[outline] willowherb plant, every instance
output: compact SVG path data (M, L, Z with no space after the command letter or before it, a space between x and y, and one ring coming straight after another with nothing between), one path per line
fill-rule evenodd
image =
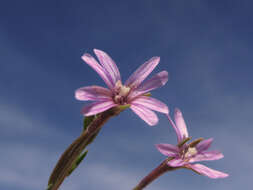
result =
M227 177L227 174L209 168L200 164L191 164L194 162L205 160L215 160L224 157L219 151L206 151L210 146L212 139L203 140L202 138L196 140L188 144L187 142L190 140L182 114L177 108L175 112L175 120L176 124L170 119L168 107L162 102L154 98L150 97L150 91L165 85L168 80L168 75L167 71L160 72L146 81L144 81L151 72L153 71L160 61L160 57L154 57L143 64L134 72L123 85L119 70L112 58L104 52L100 50L94 49L94 53L97 55L98 61L90 55L86 53L82 56L83 60L99 74L106 84L108 88L93 85L80 88L76 90L75 95L76 99L83 101L94 101L83 107L81 113L85 116L84 121L84 128L81 134L64 152L61 156L49 178L47 190L57 190L60 186L66 177L70 175L78 166L88 153L85 149L96 137L104 123L110 118L117 115L128 107L148 124L152 126L157 124L158 118L154 111L157 111L167 115L170 122L176 132L178 140L178 145L162 144L157 145L158 150L168 158L142 180L133 190L141 190L165 172L181 168L185 168L190 169L200 174L213 178L220 178Z

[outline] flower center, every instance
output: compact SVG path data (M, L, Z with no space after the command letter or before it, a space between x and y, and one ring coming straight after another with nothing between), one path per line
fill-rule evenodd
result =
M184 155L185 160L186 159L190 158L195 155L197 154L197 149L194 147L188 147L187 151Z
M113 97L114 95L113 99L116 104L120 104L122 105L127 103L127 97L131 89L132 88L122 85L122 82L119 80L118 80L115 85L114 93Z

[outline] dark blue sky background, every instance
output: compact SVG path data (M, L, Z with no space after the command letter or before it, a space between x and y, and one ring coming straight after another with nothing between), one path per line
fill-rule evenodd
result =
M214 137L213 149L221 150L225 156L222 160L204 163L210 167L229 173L230 177L226 179L212 180L187 170L180 170L164 175L147 188L151 190L163 190L168 189L183 190L187 189L224 190L252 189L253 159L252 127L253 119L252 115L253 51L253 2L248 0L238 1L234 0L212 1L197 0L191 1L187 0L167 1L158 0L112 1L85 0L67 1L31 0L15 1L1 1L0 10L0 167L0 190L24 190L45 189L49 175L60 155L69 144L79 135L82 128L82 116L79 109L85 104L74 99L74 91L81 86L96 85L105 85L96 73L80 59L84 52L92 53L93 48L104 50L116 61L124 82L138 66L153 56L161 56L161 61L153 74L166 69L169 73L170 79L164 87L153 92L153 96L167 103L172 113L175 107L179 107L184 115L190 135L194 137ZM107 123L96 140L89 148L88 157L75 172L62 185L61 190L101 189L106 190L118 189L128 190L134 187L138 181L166 158L155 149L154 143L176 143L176 136L163 115L159 114L160 121L156 127L150 127L129 110L127 110Z

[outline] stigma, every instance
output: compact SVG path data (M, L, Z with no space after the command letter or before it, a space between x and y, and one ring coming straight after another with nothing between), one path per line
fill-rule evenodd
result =
M130 87L124 86L120 80L118 80L115 85L114 94L114 98L113 98L115 103L120 104L126 104L127 102L127 97L131 89Z

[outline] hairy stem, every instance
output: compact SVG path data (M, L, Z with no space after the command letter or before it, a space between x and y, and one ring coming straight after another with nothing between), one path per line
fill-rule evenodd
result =
M100 114L94 119L83 133L69 146L61 156L52 173L49 179L48 184L50 186L50 190L57 190L68 175L73 165L77 158L94 137L95 134L99 132L103 125L107 120L113 116L117 115L124 109L122 109L118 107L115 107Z
M171 171L179 168L171 167L167 165L168 159L167 159L165 160L156 168L151 171L147 176L143 178L140 182L133 190L142 190L144 188L160 176L165 173L169 171Z

